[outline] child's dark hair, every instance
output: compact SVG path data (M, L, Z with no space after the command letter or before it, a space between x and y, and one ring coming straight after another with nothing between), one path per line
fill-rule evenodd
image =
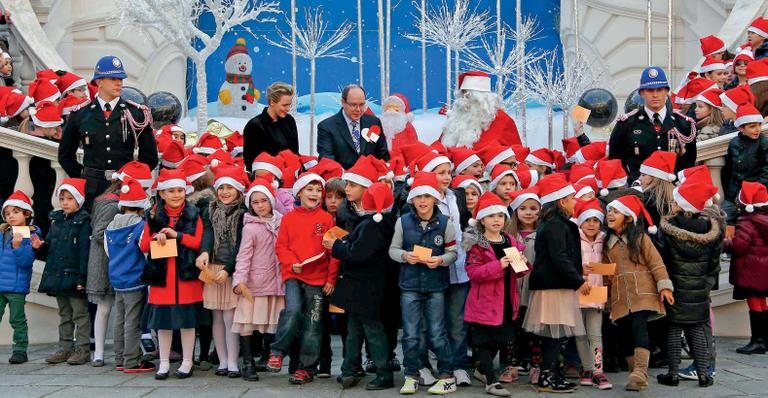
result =
M195 192L204 190L208 188L212 188L214 181L214 175L210 170L206 170L204 174L191 183L192 187L193 187Z
M325 187L326 195L332 193L342 198L346 198L345 188L346 182L339 178L336 177L329 179L326 183Z
M23 212L21 213L25 216L26 225L31 225L32 219L33 219L33 215L31 211L25 209L17 208ZM3 210L2 215L3 219L5 218L4 209ZM6 207L17 207L15 206L10 206L10 205Z
M120 206L119 210L121 214L123 214L129 211L139 213L137 214L143 218L145 214L145 209L136 207Z
M638 263L642 263L642 241L644 237L646 229L646 224L642 218L634 222L629 222L621 234L626 237L628 252L629 250L629 259L633 262ZM615 235L619 237L613 229L608 228L608 233L606 237L606 243L611 235ZM630 220L629 216L625 216L626 220Z

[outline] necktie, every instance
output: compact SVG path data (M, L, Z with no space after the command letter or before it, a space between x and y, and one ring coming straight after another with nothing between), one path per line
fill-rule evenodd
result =
M108 119L111 114L112 110L112 108L110 104L109 103L105 103L103 112L105 119Z
M359 122L355 121L351 121L351 134L355 149L358 154L360 151L360 143L361 135L359 127Z
M657 134L661 132L662 124L661 122L659 113L654 113L653 116L653 120L654 128Z

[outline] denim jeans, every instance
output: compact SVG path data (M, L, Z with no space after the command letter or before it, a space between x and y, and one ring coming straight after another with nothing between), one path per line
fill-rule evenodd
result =
M361 349L364 341L366 341L370 351L369 358L371 358L377 367L377 376L384 380L390 381L393 379L393 375L387 363L389 356L389 345L384 330L384 324L378 319L368 318L359 314L349 313L347 316L347 334L344 346L344 359L341 368L342 376L352 376L355 371L360 368L361 358Z
M301 366L309 367L316 363L319 356L322 334L322 313L324 298L321 286L312 286L295 279L289 279L285 284L285 307L280 314L276 336L271 348L272 354L283 356L288 354L292 343L297 335L301 334L299 357Z
M726 222L730 225L734 225L737 219L738 215L738 208L734 202L730 201L724 200L721 205L721 209L726 215Z
M446 304L445 311L445 323L449 346L452 353L451 365L454 370L459 369L464 369L466 365L467 347L467 326L464 320L464 307L469 287L469 283L451 284L445 292L445 300Z
M420 347L422 322L426 323L429 346L438 358L437 368L440 376L448 376L452 374L453 368L451 364L452 353L448 344L448 339L445 327L445 297L443 292L422 293L404 290L401 294L401 304L403 331L402 340L404 373L406 376L417 377L418 371L421 367Z

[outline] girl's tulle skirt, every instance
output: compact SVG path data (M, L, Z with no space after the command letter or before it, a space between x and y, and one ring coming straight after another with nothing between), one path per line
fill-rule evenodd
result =
M233 291L232 278L229 276L223 284L209 283L205 283L203 287L203 307L210 310L228 310L236 308L238 297Z
M276 332L280 313L285 306L285 301L284 296L253 296L253 302L241 296L235 309L233 324L231 331L232 333L247 334L257 331L261 333L269 333L273 334Z
M525 318L523 322L523 328L529 332L543 337L556 338L579 336L585 335L585 331L578 298L578 292L570 289L552 289L548 290L532 290Z

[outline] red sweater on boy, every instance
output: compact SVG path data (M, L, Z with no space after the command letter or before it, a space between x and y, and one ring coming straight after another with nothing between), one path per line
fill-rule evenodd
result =
M282 218L275 249L281 268L282 280L296 279L312 286L322 286L328 283L335 285L340 265L339 260L332 258L330 250L326 250L322 245L323 234L336 225L333 217L319 206L313 209L308 209L304 207L297 207ZM293 273L292 264L299 264L322 253L323 255L315 260L304 264L301 273Z

